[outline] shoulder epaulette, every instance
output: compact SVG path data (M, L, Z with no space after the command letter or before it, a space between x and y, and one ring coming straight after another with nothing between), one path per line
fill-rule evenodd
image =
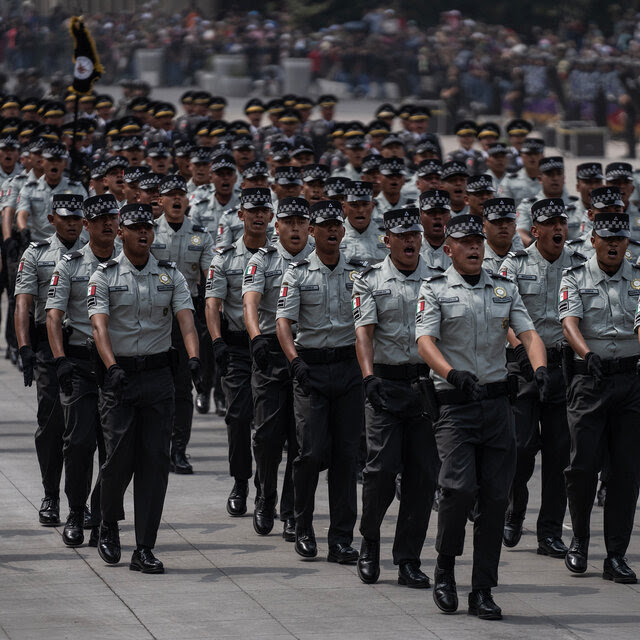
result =
M358 274L360 277L364 276L375 269L375 265L368 265L363 271Z
M509 178L517 178L519 174L518 172L511 172L513 173L508 173L507 176Z
M293 262L290 263L290 267L295 268L296 268L305 264L309 264L310 262L310 260L306 258L304 260Z
M177 266L176 262L168 260L158 260L158 266L162 267L173 268L177 268Z
M443 273L432 276L426 279L427 282L430 282L435 280L440 279L445 277L445 273L443 271Z
M578 196L571 195L570 197L569 195L569 200L573 201L574 202L578 200Z
M527 203L533 203L538 199L534 196L532 196L522 199L521 204Z
M629 244L632 244L636 246L640 246L640 241L637 240L632 238L629 238Z
M79 251L73 251L62 256L62 259L66 261L70 261L78 258L82 256L82 253Z
M640 265L635 263L634 263L630 265L633 267L631 268L640 269Z
M233 248L233 245L229 245L227 246L216 248L216 253L221 254L221 255L229 251Z
M29 246L33 248L39 248L37 247L47 246L51 244L50 240L44 240L40 241L34 241L30 242Z
M490 277L497 280L502 280L506 281L514 283L513 282L513 280L507 276L505 276L501 274L491 272L490 274L489 272Z
M193 223L192 228L193 231L203 233L207 231L207 228L201 225L194 224Z
M356 258L351 258L351 259L347 261L347 264L354 266L361 267L367 267L369 263L365 260L361 260Z
M69 180L69 185L74 186L79 186L82 184L78 181L72 180Z
M587 261L588 259L586 256L581 253L577 251L574 251L572 255L572 257L576 257L584 261Z
M508 257L524 257L528 255L526 251L522 249L517 249L519 250L511 251L508 253Z
M111 259L109 261L102 263L99 264L97 268L103 270L105 270L118 264L117 260Z
M580 264L569 267L566 270L565 268L565 272L573 271L574 270L581 269L585 267L587 263L587 261L585 261Z
M268 245L260 248L259 251L265 254L267 254L273 252L277 250L275 246L271 245Z
M578 243L582 242L582 238L577 238L569 240L568 240L564 243L567 245L575 244Z
M36 186L38 183L38 181L36 180L30 180L24 185L27 186Z

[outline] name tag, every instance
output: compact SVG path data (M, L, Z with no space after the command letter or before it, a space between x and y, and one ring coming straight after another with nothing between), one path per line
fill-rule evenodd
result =
M265 272L264 276L267 277L271 277L275 276L282 275L282 270L273 270L275 271L271 271Z
M631 296L640 296L640 290L636 290L632 289L630 290L628 290L628 295Z
M38 266L55 266L56 263L53 261L38 261Z
M537 276L532 274L517 274L517 276L516 276L518 280L537 280Z
M188 248L188 250L193 251L203 251L204 247L202 246L197 246L189 245Z
M302 285L299 287L300 291L318 291L319 289L319 285Z
M506 296L501 298L497 297L493 297L492 300L495 303L508 303L512 301L512 299L510 296Z
M230 269L226 271L226 275L228 276L235 275L240 275L244 272L243 271L242 269Z
M583 289L579 289L579 294L584 295L596 295L600 294L598 289L593 289L585 288Z
M439 303L452 303L459 302L459 297L455 296L456 297L439 297L438 300Z
M111 292L128 291L128 286L126 285L115 285L113 286L109 286L109 291Z
M166 285L158 285L157 288L158 291L167 291L175 289L173 284L168 284Z
M165 249L167 246L165 242L165 244L161 243L155 243L151 245L151 249Z
M388 295L392 294L390 289L382 289L380 290L374 290L371 294L375 297Z
M74 276L76 277L71 277L71 281L74 282L87 281L89 280L89 276Z

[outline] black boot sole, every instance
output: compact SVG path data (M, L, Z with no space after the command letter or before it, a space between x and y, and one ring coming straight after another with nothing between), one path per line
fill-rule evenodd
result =
M397 582L400 585L405 586L409 588L416 589L427 589L431 588L429 581L419 582L411 582L402 577L398 577Z
M606 572L603 572L602 577L605 580L611 581L618 584L637 584L637 578L625 577L615 576Z

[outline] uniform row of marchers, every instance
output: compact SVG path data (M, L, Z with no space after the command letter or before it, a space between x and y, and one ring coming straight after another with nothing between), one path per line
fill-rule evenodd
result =
M604 507L606 556L601 577L620 583L637 582L625 559L637 503L640 400L638 327L640 216L634 203L634 169L625 162L580 164L576 173L578 198L566 195L563 157L547 156L527 121L508 122L506 145L496 124L463 121L455 127L461 147L443 159L438 137L425 133L429 109L412 105L394 133L396 110L383 104L371 124L334 122L335 98L323 95L316 121L280 101L247 103L248 122L225 123L223 103L215 121L188 108L176 119L174 107L160 102L141 119L133 104L117 122L87 111L74 139L62 107L44 107L31 121L2 111L0 154L2 172L3 270L10 311L6 324L7 354L21 370L27 387L36 382L38 407L35 440L44 493L38 521L45 526L60 526L60 488L63 472L68 511L62 538L66 546L93 545L107 564L121 561L118 522L124 518L123 496L133 477L136 546L129 567L144 573L163 573L163 563L153 555L170 471L193 474L187 453L194 407L208 414L212 400L227 424L230 484L227 510L230 517L245 515L253 478L253 526L257 535L270 535L279 516L283 537L306 560L319 554L313 526L314 498L320 473L326 468L329 494L328 562L355 563L361 581L375 584L380 574L380 526L395 495L400 503L392 552L400 586L431 588L420 561L431 512L438 512L433 600L445 614L458 610L454 559L463 553L466 520L473 520L473 560L469 612L486 620L503 617L493 597L502 545L513 548L520 540L535 456L542 453L542 499L536 526L539 554L563 559L569 571L583 574L587 569L591 510L596 498ZM359 550L353 547L358 479L363 483ZM568 548L561 538L567 504L574 534ZM95 157L88 174L76 171L88 154ZM282 487L276 486L283 453L287 460ZM313 139L326 146L320 158ZM272 124L259 127L265 111ZM96 448L100 470L92 472Z

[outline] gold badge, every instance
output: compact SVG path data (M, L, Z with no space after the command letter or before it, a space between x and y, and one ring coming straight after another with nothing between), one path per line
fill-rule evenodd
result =
M354 278L357 273L357 271L355 270L349 272L349 277L350 281L354 281Z
M191 244L191 245L198 246L200 245L202 241L201 237L197 235L193 235L190 240Z
M636 279L638 278L631 280L631 288L635 290L636 290L640 289L640 279Z
M161 284L166 285L170 283L171 279L169 275L165 273L163 273L159 275L159 280Z
M632 261L632 255L630 251L628 250L626 250L625 253L625 258L630 261Z
M379 237L378 238L380 243L384 243L385 241L385 235L379 235Z
M494 288L494 295L499 298L504 298L507 294L506 289L503 287L499 286Z
M196 271L198 269L198 265L196 263L192 263L191 267L192 271Z
M503 318L502 321L502 329L507 329L509 325L508 320L507 318Z

